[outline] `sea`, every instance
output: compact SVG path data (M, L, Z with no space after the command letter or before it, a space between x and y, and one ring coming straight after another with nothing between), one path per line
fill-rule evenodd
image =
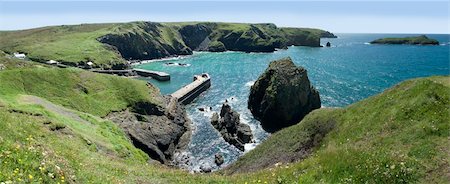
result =
M312 84L320 93L321 102L323 107L343 107L384 91L402 81L414 78L438 75L450 75L450 62L449 58L450 48L450 34L426 34L429 38L437 39L441 45L430 46L410 45L373 45L368 42L379 38L394 37L419 36L417 34L336 34L339 38L321 38L321 45L331 42L331 47L311 48L312 47L293 46L270 53L250 53L229 51L220 53L196 52L189 56L150 61L144 64L137 65L133 67L166 72L171 75L171 81L162 82L151 79L146 79L159 88L162 94L170 94L193 80L193 76L203 73L208 73L211 77L212 87L204 92L192 103L186 106L187 113L193 123L192 128L193 134L188 150L180 155L189 158L189 163L184 167L193 172L198 171L202 168L220 169L214 162L214 155L218 153L223 155L225 162L222 167L234 162L241 156L266 139L270 134L262 129L259 122L255 120L247 107L248 96L251 87L257 79L265 70L271 61L286 57L291 57L295 64L305 68ZM250 126L254 135L255 143L246 144L244 152L225 142L209 122L213 112L219 112L222 105L226 100L240 115L241 123L245 123ZM205 108L207 111L200 111L199 108Z

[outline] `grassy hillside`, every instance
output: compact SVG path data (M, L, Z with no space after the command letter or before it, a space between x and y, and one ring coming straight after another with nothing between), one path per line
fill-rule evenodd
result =
M449 181L449 163L450 103L450 77L432 77L406 81L378 95L374 96L343 109L322 109L314 111L298 124L275 133L266 141L242 157L224 172L231 173L253 171L269 167L273 168L258 172L259 177L277 181L276 177L266 174L270 172L283 181L306 183L400 183L418 182L425 183L445 183ZM294 164L284 165L286 163L303 160ZM280 167L275 167L275 163L283 163Z
M113 65L124 62L119 53L96 40L97 38L110 32L112 28L116 26L115 24L80 24L82 25L58 26L45 27L33 29L17 31L10 31L0 32L0 49L9 53L18 52L25 52L29 58L36 61L40 61L57 60L69 65L82 64L92 61L97 67L110 67Z
M124 108L138 101L158 102L158 98L153 96L156 92L146 87L144 82L112 76L96 74L74 69L38 68L25 68L0 71L0 164L0 181L62 183L250 183L358 183L364 181L371 183L402 183L418 181L424 183L445 183L448 179L449 129L450 77L432 77L406 81L378 95L374 96L343 109L322 109L314 111L300 123L282 130L274 134L265 142L245 155L235 164L223 172L227 174L237 171L244 171L235 175L210 174L193 174L148 162L148 156L133 146L120 128L113 123L101 118L108 112Z
M112 76L97 74L75 69L39 68L30 69L26 68L0 71L0 136L0 182L6 182L11 181L15 183L27 182L52 183L159 183L180 183L186 179L191 183L199 183L196 181L216 181L215 176L204 179L200 176L192 176L186 172L170 169L158 164L150 164L148 156L143 152L133 146L124 133L116 124L101 118L108 112L117 110L130 106L137 101L157 102L157 98L151 97L158 92L147 88L145 82Z
M0 96L7 98L15 98L15 94L27 94L41 97L58 104L77 110L100 116L105 116L110 112L124 109L133 105L138 102L143 102L160 103L157 98L158 90L154 88L148 88L145 82L106 75L101 75L79 69L39 68L41 69L31 69L9 70L0 72Z

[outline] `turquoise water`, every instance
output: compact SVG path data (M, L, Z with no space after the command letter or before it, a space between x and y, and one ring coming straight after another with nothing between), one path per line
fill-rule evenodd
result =
M426 35L440 41L442 45L434 46L392 45L371 45L366 43L375 39L385 37L400 37L412 35L386 34L338 34L339 38L331 39L322 39L322 46L328 41L332 44L331 48L290 47L286 50L280 50L273 53L247 53L237 52L209 53L201 52L187 57L149 63L135 66L140 68L163 71L171 74L171 82L150 81L161 89L162 94L169 94L192 81L193 75L208 72L212 78L212 87L191 104L186 107L189 115L194 125L193 137L187 153L191 158L189 169L196 170L203 165L213 166L214 153L222 152L225 158L225 164L229 164L238 158L242 152L224 142L210 124L210 118L213 112L200 112L197 108L211 106L214 111L220 111L221 105L227 98L233 108L241 114L241 121L250 125L255 135L257 144L269 135L264 132L247 108L247 102L250 86L267 67L270 61L289 56L298 65L307 68L309 78L314 86L319 90L322 103L324 107L343 107L350 104L381 92L397 83L407 79L435 75L449 75L449 35ZM190 66L166 66L167 62L185 63ZM255 145L247 145L248 150Z

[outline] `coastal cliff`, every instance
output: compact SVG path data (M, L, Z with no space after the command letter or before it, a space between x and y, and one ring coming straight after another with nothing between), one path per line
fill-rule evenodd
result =
M136 22L125 25L119 26L116 32L103 36L98 39L101 42L112 46L118 50L124 59L133 60L153 59L179 55L187 55L192 54L192 51L205 51L220 52L229 50L232 51L255 52L272 52L277 49L281 49L291 45L301 46L320 47L320 36L329 36L326 31L313 29L291 28L279 28L273 24L214 23L212 22L186 24L182 23L163 23L141 22Z
M331 33L320 29L302 28L280 28L271 23L257 24L235 23L200 22L161 23L141 21L137 22L106 24L89 24L54 26L16 31L0 32L0 49L9 54L16 52L24 53L30 59L34 61L45 62L49 60L54 60L70 66L84 67L88 63L92 63L93 68L114 69L128 68L128 60L141 60L156 59L174 56L189 55L196 51L208 51L215 52L232 51L255 52L272 52L278 49L284 49L292 45L301 46L320 47L320 37L336 37Z

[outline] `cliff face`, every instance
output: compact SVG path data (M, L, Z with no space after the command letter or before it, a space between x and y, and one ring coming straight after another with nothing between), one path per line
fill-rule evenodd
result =
M293 45L296 46L303 46L320 47L320 37L321 39L320 33L313 32L309 30L300 29L296 28L282 28L282 30L285 35L286 41L287 39L286 44L289 46Z
M208 22L202 23L164 23L142 22L135 22L119 26L114 32L98 38L100 42L110 45L118 51L125 59L132 60L152 59L178 55L187 55L192 54L192 51L205 51L220 52L229 50L233 51L254 52L272 52L278 49L283 49L290 45L301 46L320 47L320 37L333 37L333 34L322 30L302 28L279 28L273 24L251 24L229 23L212 23Z
M177 55L188 55L192 54L192 49L187 46L180 37L178 32L166 26L159 23L145 22L140 22L138 23L130 23L130 25L124 25L118 28L119 31L108 34L98 38L99 41L112 46L118 50L124 59L131 60L139 60L154 59Z
M189 25L182 27L179 31L185 44L193 50L204 50L205 48L204 44L208 45L210 41L209 41L208 37L212 32L211 26L210 26L206 24L196 24L194 25ZM205 42L207 43L202 43Z

